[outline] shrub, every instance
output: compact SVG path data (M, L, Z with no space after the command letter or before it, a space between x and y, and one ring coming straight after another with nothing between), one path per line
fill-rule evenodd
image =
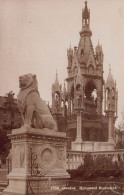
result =
M121 177L123 175L124 165L123 161L120 158L120 161L112 161L113 156L111 155L99 155L94 157L90 154L89 153L85 155L84 160L84 164L77 168L79 169L75 170L69 170L69 174L70 173L72 178L78 177L82 177L87 180L92 180L93 178L100 177L111 177L109 176L116 177Z

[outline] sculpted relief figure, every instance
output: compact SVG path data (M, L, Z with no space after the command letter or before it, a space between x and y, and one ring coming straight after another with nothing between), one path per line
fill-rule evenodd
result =
M57 127L55 122L45 102L41 99L38 91L38 87L37 82L36 75L30 74L25 74L27 75L20 76L19 79L19 84L20 90L17 98L18 104L18 106L21 112L23 118L24 124L24 126L30 126L32 125L36 127L37 128L44 129L42 128L47 128L55 130L57 130Z

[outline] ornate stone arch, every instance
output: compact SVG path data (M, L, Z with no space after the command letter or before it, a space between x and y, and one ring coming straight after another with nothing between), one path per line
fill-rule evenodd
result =
M85 83L85 89L84 90L85 94L85 98L89 100L91 99L92 93L95 89L97 92L97 85L95 81L96 80L91 79L87 79L87 81Z

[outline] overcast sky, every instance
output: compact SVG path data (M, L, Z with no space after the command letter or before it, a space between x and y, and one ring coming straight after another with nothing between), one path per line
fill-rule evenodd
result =
M73 47L78 45L80 37L79 33L82 26L82 8L84 8L84 0L0 0L0 95L2 96L12 90L13 90L17 96L19 89L18 84L18 77L24 74L33 73L37 75L40 95L44 99L51 102L51 86L55 79L56 68L57 70L59 79L62 84L67 75L67 49L70 45ZM117 86L119 91L119 117L122 110L124 110L124 0L88 0L88 7L90 11L91 22L90 26L93 34L92 39L94 49L97 44L99 39L100 44L103 46L104 58L104 79L106 80L110 63L111 67L112 73L117 82Z

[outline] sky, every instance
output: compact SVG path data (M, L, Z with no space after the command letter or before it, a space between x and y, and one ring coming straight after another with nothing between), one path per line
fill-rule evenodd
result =
M80 37L79 33L82 27L82 8L84 8L84 0L0 0L0 96L3 96L10 91L15 92L15 98L19 91L19 84L18 80L19 76L29 73L36 74L38 82L39 90L42 99L51 102L51 87L55 80L56 70L57 70L60 83L63 85L65 77L67 79L67 49L70 47L78 46ZM124 111L124 103L123 99L124 93L124 67L123 69L124 63L124 0L88 0L88 7L90 10L90 26L92 33L92 41L94 49L98 43L102 44L104 55L104 79L106 80L110 63L113 76L117 83L117 87L119 92L119 96L118 109L119 115L118 124L121 119L121 112Z

